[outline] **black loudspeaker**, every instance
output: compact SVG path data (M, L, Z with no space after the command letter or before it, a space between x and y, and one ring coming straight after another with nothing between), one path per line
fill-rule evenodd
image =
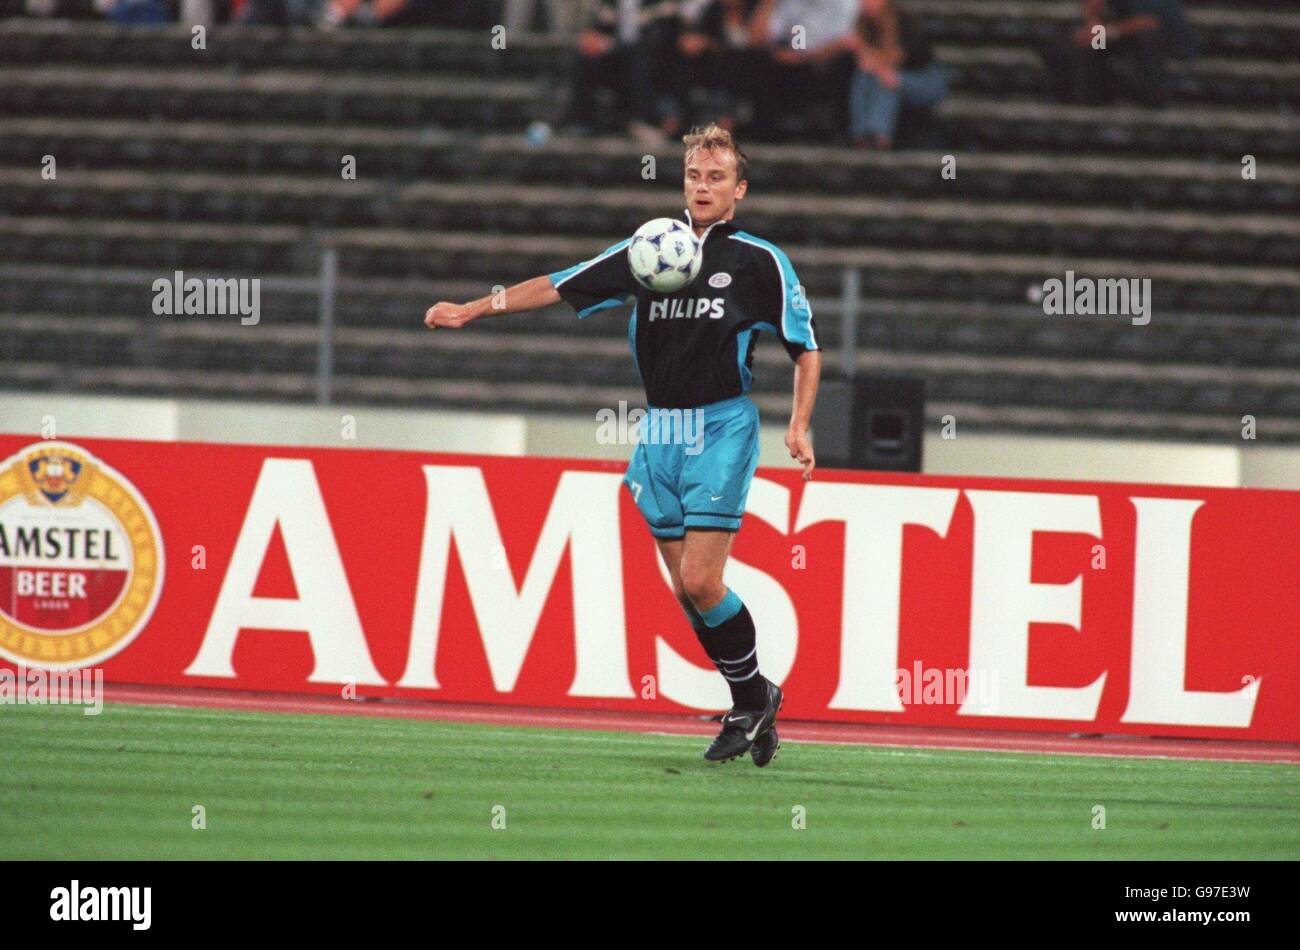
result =
M919 378L874 376L822 378L811 422L817 464L823 467L921 472L925 392L924 380Z

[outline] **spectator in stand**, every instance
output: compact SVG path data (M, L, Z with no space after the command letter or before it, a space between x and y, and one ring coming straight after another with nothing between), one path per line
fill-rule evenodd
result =
M749 25L752 14L759 0L687 0L680 5L680 26L674 64L670 71L671 115L665 131L674 136L681 125L703 126L712 122L729 131L734 130L736 104L739 92L734 77L742 73L741 63L749 42ZM683 124L680 114L683 110L687 113Z
M177 23L190 31L195 25L200 25L207 29L219 22L218 17L221 12L214 0L180 0L178 7Z
M95 0L11 0L8 6L0 5L0 17L23 13L32 17L46 17L62 19L99 19L99 12L96 8Z
M250 24L283 26L298 25L313 25L319 22L328 7L328 0L246 0L241 6L232 10L234 22Z
M169 24L173 19L171 12L161 0L95 0L95 8L109 20L119 25L136 26L153 26Z
M584 134L598 122L597 93L600 88L611 89L622 101L627 132L644 145L661 145L667 140L663 125L671 127L674 118L658 99L660 70L663 64L670 63L678 29L676 0L596 0L587 27L579 33L572 80L572 91L566 124L574 134Z
M554 35L568 36L572 31L574 24L580 21L586 11L587 0L505 0L504 13L504 24L508 34L527 33L533 32L532 28L538 7L542 7L545 13L548 32Z
M897 11L895 0L860 0L857 38L859 42L855 55L857 66L850 85L850 140L856 147L888 149L895 143L900 108L933 109L947 94L947 82L944 67L935 60L930 46L911 18Z
M1094 105L1110 103L1123 93L1148 107L1159 108L1168 102L1170 91L1168 59L1195 57L1199 48L1198 38L1188 23L1179 0L1083 0L1083 20L1051 38L1042 50L1051 95L1060 102Z
M750 136L762 140L781 140L807 131L796 126L815 120L816 113L830 111L829 122L832 134L842 137L847 126L847 104L849 83L856 65L857 38L855 31L857 0L760 0L750 22L751 43L759 50L751 59L748 84L752 91L755 114Z
M320 26L327 29L346 25L353 26L404 26L425 25L431 12L430 0L331 0L325 7L319 21Z

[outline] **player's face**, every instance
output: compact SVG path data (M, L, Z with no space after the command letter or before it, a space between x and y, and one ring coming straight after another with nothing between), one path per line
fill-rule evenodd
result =
M730 150L712 149L697 151L688 161L685 171L685 196L693 224L701 230L718 221L733 217L736 202L744 196L748 182L737 182L736 156Z

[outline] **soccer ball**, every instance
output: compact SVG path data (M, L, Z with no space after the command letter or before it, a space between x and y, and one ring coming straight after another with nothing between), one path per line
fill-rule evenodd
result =
M662 293L672 293L685 287L698 275L702 261L702 247L689 226L683 222L672 218L657 218L641 226L632 237L627 250L630 269L636 280L650 290Z

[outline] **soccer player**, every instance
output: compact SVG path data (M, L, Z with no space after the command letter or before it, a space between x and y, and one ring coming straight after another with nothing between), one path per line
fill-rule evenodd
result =
M759 673L754 622L739 596L723 583L723 572L759 458L759 415L749 397L753 351L759 330L775 335L795 362L793 407L784 443L809 480L815 464L808 428L820 376L820 353L812 314L789 258L776 246L739 228L734 220L736 205L747 194L747 159L729 132L713 124L684 136L686 219L704 246L701 270L692 284L670 295L650 291L633 278L625 252L630 240L621 241L585 263L519 283L495 298L489 296L461 305L441 301L427 311L424 322L431 328L459 328L480 317L531 310L566 300L581 318L635 299L628 330L633 357L646 389L649 412L642 420L640 438L624 480L657 543L671 577L674 592L705 651L729 685L734 707L722 718L722 730L703 755L710 761L728 761L749 752L756 766L767 766L780 746L774 722L783 700L782 690ZM695 440L647 438L648 422L665 409L690 414L703 425Z

